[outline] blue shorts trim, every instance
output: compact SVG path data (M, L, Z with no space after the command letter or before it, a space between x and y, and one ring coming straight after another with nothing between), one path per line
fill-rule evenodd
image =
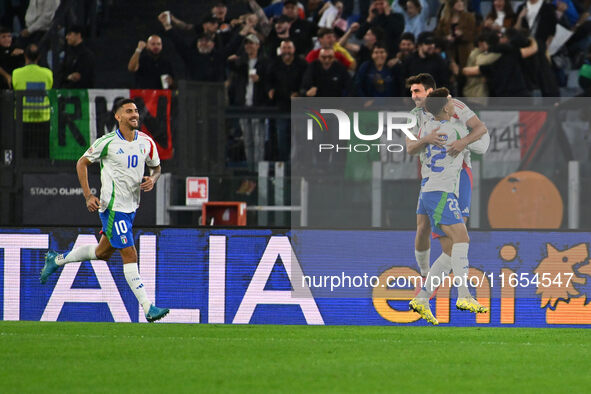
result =
M472 190L472 178L471 169L468 167L463 167L460 173L459 191L459 195L458 199L459 207L463 217L470 217L470 210Z
M134 245L133 229L132 227L136 212L127 213L107 210L103 212L98 212L103 226L102 230L112 246L117 249L123 249ZM114 217L110 221L109 219L110 215ZM109 234L111 235L109 239Z
M417 214L423 214L428 215L431 224L432 232L440 236L445 236L445 233L441 229L440 225L450 225L458 223L464 223L457 198L454 193L447 193L439 191L434 191L430 192L420 192L419 201L417 210Z

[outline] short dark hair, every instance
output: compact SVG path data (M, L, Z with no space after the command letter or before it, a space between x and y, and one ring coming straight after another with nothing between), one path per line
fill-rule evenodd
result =
M478 35L477 42L486 42L489 46L490 47L496 46L498 44L499 40L498 34L490 29L483 29L481 33Z
M505 30L504 35L508 38L509 42L513 47L522 48L529 46L529 40L527 36L520 30L513 28L509 28Z
M406 88L410 88L411 85L415 84L419 84L423 85L425 89L430 89L428 88L436 89L436 83L434 79L430 74L426 73L420 73L420 74L407 78L406 83Z
M39 60L40 54L39 48L37 44L31 43L26 46L24 53L26 58L33 62L37 62Z
M376 48L383 49L385 50L388 55L388 48L385 43L386 42L380 41L379 41L375 43L371 51L372 55L373 53L373 52Z
M328 34L333 34L335 33L333 29L327 28L320 28L317 33L317 38L321 38Z
M9 28L2 26L0 26L0 34L11 33L13 32L9 29Z
M376 37L376 41L381 41L384 39L385 33L384 29L383 29L379 26L375 25L371 27L367 30L371 30L372 32L375 36Z
M113 113L117 113L117 112L123 105L132 103L135 104L135 102L133 99L129 98L125 98L117 101L114 106Z
M419 0L407 0L405 3L404 7L403 7L406 11L406 2L408 2L409 1L419 10L419 14L422 10L422 6Z
M298 1L296 0L284 0L283 3L284 5L291 4L296 6L298 5Z
M204 39L206 39L210 41L214 41L214 37L211 37L213 36L209 34L204 32L198 33L195 39L195 45L199 40Z
M402 34L399 41L406 40L413 42L414 45L415 41L415 37L413 33L411 32L406 32Z
M430 31L422 31L417 37L417 45L428 44L433 44L434 42L434 33Z
M216 17L209 15L207 15L202 19L201 24L210 23L217 23L219 24L220 22Z
M443 88L436 89L429 93L425 101L425 109L429 112L434 116L436 116L441 112L448 101L448 97L450 93L447 88L443 87Z
M78 25L72 25L66 30L66 34L71 33L77 33L84 37L84 29L82 26Z

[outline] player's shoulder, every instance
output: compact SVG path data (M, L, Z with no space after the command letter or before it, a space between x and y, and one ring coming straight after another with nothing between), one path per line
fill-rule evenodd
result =
M456 98L453 98L452 100L456 108L460 109L464 110L462 109L468 108L468 107L465 103L460 100Z
M110 141L114 139L116 135L116 131L114 131L109 133L108 133L96 139L92 145L95 146L97 146L103 143Z
M437 128L441 129L441 128L445 126L446 124L434 119L429 119L424 122L423 127L424 132L428 132L432 131Z
M427 115L429 113L422 107L415 107L409 112L411 113L418 116L423 116L423 117Z
M154 143L154 140L147 134L141 131L137 130L137 139L140 140L147 141L151 143Z
M455 107L456 112L465 113L471 113L472 111L467 104L455 98L452 99Z

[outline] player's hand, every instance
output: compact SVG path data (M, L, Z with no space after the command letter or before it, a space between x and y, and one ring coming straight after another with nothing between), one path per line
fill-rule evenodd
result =
M98 210L100 205L100 200L95 196L91 194L86 199L86 205L89 212L94 212Z
M144 176L143 178L144 180L145 181L140 184L140 189L146 192L149 191L153 189L155 183L152 177L148 176Z
M448 147L447 152L453 157L455 157L465 149L467 145L467 143L466 143L460 139L453 142L447 145Z
M21 55L24 53L24 50L20 48L15 48L11 53L10 55L12 56L16 56Z
M443 147L445 143L446 139L446 133L442 133L436 132L440 129L438 127L435 129L429 134L422 138L422 141L428 144L437 145L435 146Z

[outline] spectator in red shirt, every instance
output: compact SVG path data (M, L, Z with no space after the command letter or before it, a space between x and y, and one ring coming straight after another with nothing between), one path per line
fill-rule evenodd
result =
M320 47L309 52L305 59L310 64L319 58L319 54L322 49L333 49L334 51L335 59L345 66L349 70L354 70L356 67L356 63L354 59L346 49L336 42L336 37L332 29L321 28L318 32L317 36Z

